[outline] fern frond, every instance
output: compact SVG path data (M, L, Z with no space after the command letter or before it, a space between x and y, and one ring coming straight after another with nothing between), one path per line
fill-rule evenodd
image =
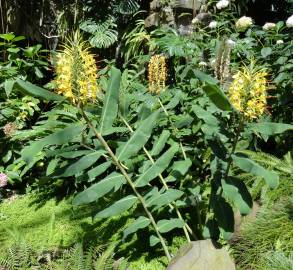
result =
M114 244L110 244L107 248L106 250L99 254L99 256L94 264L94 269L97 270L112 270L113 268L114 261L113 257L113 253L115 248L115 245Z
M137 1L135 0L130 0L124 1L126 0L121 0L116 4L115 9L118 13L125 15L128 15L133 14L138 11L139 7L139 5Z
M262 152L256 152L248 150L244 150L240 151L240 152L247 155L252 159L267 168L272 168L281 172L290 174L293 173L293 165L292 160L288 159L289 160L283 160L276 157L272 155Z
M99 23L97 23L91 20L85 21L80 25L80 29L93 35L90 39L90 43L93 47L102 48L107 48L114 44L117 41L118 37L117 26L114 22L113 18L109 17L106 21Z

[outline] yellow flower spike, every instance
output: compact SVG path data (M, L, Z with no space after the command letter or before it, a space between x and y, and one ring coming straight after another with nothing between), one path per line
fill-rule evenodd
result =
M167 76L166 61L166 57L161 55L156 55L152 56L149 62L148 69L149 90L151 94L152 93L159 94L160 92L164 90Z
M262 115L265 111L267 103L266 101L267 81L266 77L267 73L262 69L257 69L252 65L249 67L244 67L236 73L233 77L233 81L230 86L228 90L228 94L230 101L236 109L244 115L247 120L251 120L256 119Z
M97 96L98 87L97 82L97 69L94 57L94 55L89 52L89 49L82 40L78 32L77 31L72 38L68 40L62 51L57 54L56 69L56 76L55 81L57 89L57 93L63 95L69 99L74 104L78 101L85 103L89 100L94 101Z

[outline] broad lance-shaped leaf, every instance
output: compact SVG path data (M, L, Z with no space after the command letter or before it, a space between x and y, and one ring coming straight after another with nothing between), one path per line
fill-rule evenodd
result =
M18 79L14 85L18 89L25 94L45 100L52 101L61 101L65 100L65 98L61 96L49 91L44 89L29 82Z
M120 214L126 211L130 208L136 203L138 199L137 197L133 195L130 195L126 197L114 203L114 204L107 208L101 211L95 215L94 219L99 218L106 218L115 216Z
M131 138L125 143L120 146L117 150L116 155L120 161L123 161L136 154L143 147L150 137L153 129L156 124L158 116L160 112L159 110L158 110L142 121L141 122L137 130L135 130L132 134Z
M216 85L218 82L218 80L217 80L211 76L199 70L195 70L194 73L195 76L201 81L205 83Z
M104 153L105 152L101 150L89 154L85 156L84 156L77 161L66 168L64 172L61 176L66 177L72 176L92 166Z
M118 109L119 87L120 89L121 71L114 67L112 67L110 74L109 84L105 98L100 121L99 132L103 135L108 129L112 128L113 123L117 115Z
M253 202L250 194L247 188L243 182L239 179L235 177L229 177L228 179L224 180L222 180L222 185L224 197L230 201L234 203L234 204L242 215L246 215L249 214L252 208Z
M260 133L264 135L271 136L273 135L282 133L289 130L293 130L293 125L281 123L267 122L262 122L258 123L249 123L248 125L248 129L253 131L257 133Z
M173 163L172 168L173 173L174 171L178 172L182 175L185 175L190 167L191 167L192 163L192 162L188 157L186 160L176 161Z
M137 187L141 187L146 186L149 182L155 178L165 170L168 166L171 161L178 150L179 146L175 143L170 147L171 148L167 151L149 168L135 181L135 186Z
M148 207L153 207L154 205L156 210L157 209L163 206L167 206L169 203L173 202L181 197L184 193L183 191L173 189L169 189L163 193L158 193L154 192L153 194L147 194L147 196L151 196L146 200L146 203Z
M184 225L184 221L178 218L174 219L166 220L168 219L158 221L157 225L158 227L159 232L164 233L166 233L176 228L182 228Z
M279 178L278 174L272 171L270 171L266 169L252 160L248 158L235 155L232 156L234 162L239 168L248 173L250 173L256 176L258 176L263 177L270 188L275 188L278 186L279 182Z
M123 239L124 239L129 235L134 233L140 229L142 229L146 227L150 224L150 222L149 218L142 216L138 217L133 223L126 228L123 233Z
M88 181L90 182L94 180L95 178L103 173L111 166L112 162L110 161L106 162L105 162L92 169L87 172L88 177Z
M73 200L73 204L76 205L81 205L90 203L95 201L102 197L114 189L116 190L120 188L122 185L126 183L124 176L115 172L114 172L101 181L93 185L77 195Z
M170 136L170 131L164 129L162 133L156 142L154 144L153 148L150 153L152 155L150 156L155 156L160 154L160 153L163 149L164 148L166 143Z
M211 199L211 204L214 211L215 217L217 221L220 230L225 240L229 240L231 237L234 231L234 215L232 207L221 197L219 196L212 196Z
M151 248L152 247L156 245L156 244L160 243L160 240L157 236L151 235L149 240Z
M224 111L232 111L233 109L233 108L225 94L222 91L217 85L209 84L207 84L203 86L203 89L211 101L220 109Z
M78 124L74 124L69 126L62 130L60 130L38 141L34 142L28 146L23 149L21 155L22 155L22 159L27 163L31 163L33 159L45 146L52 145L60 145L65 144L69 142L80 135L85 128L85 125Z

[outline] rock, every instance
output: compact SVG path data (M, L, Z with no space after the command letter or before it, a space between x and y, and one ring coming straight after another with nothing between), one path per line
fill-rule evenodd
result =
M158 25L159 27L160 19L159 13L155 12L156 13L153 13L146 18L145 21L145 27L148 28L155 26L157 27Z
M201 5L201 1L199 0L177 0L176 8L181 8L186 9L197 10L199 9Z
M161 9L162 5L160 1L158 0L153 0L150 4L150 10L153 11L159 11Z
M208 13L199 13L196 17L202 24L207 25L211 22L213 17L212 14Z
M198 241L192 242L185 246L180 249L175 257L173 258L168 267L167 270L235 270L235 265L228 253L225 249L216 247L211 240L202 240Z

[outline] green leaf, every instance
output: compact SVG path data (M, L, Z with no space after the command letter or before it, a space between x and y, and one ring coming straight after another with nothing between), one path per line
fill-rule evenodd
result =
M161 194L162 193L155 193L151 195L151 197L146 200L147 207L156 206L156 209L161 208L159 207L165 206L172 202L173 202L181 197L184 193L183 191L172 189L168 189L168 190Z
M229 101L225 94L222 91L217 85L209 84L207 84L203 86L203 89L211 101L220 109L224 111L231 111L233 110L232 106Z
M158 244L159 242L160 244L160 242L159 238L153 235L151 235L149 241L150 239L150 246L152 247Z
M123 144L117 149L116 154L116 155L120 161L123 161L136 154L143 147L150 137L153 129L156 124L158 116L160 112L161 111L157 111L153 113L148 117L142 121L141 122L138 128L138 129L133 132L131 137L127 142Z
M46 170L46 176L47 176L53 173L55 170L57 166L60 161L60 159L58 158L56 159L52 159L49 163Z
M46 137L41 140L34 142L28 146L23 149L21 153L22 158L26 163L30 163L33 159L45 146L50 145L61 145L69 142L73 139L79 136L80 136L81 132L85 129L85 125L78 124L74 124L69 126L62 130L60 130Z
M87 172L88 177L89 177L88 181L90 181L90 182L94 180L95 180L95 178L103 173L111 166L112 162L110 161L106 162L105 162L92 169Z
M155 178L160 174L166 169L179 148L178 144L174 144L156 161L155 162L155 163L151 165L151 167L146 170L135 182L135 186L137 187L141 187L146 186L149 182Z
M158 221L157 225L158 227L159 232L164 233L168 232L176 228L182 228L184 225L184 221L178 218L174 219L172 219L166 220L168 219Z
M252 123L248 124L248 129L253 131L257 133L260 133L264 135L270 136L282 133L289 130L293 130L293 125L280 123L268 122L262 122L260 123Z
M73 204L76 205L81 205L90 203L97 200L102 197L113 189L117 190L119 188L125 183L125 179L123 175L114 172L101 181L93 185L77 195L73 200Z
M108 129L112 128L113 123L117 115L118 109L119 88L120 88L121 73L119 69L112 67L110 75L109 83L105 99L101 117L100 122L99 130L101 134L104 134L107 130Z
M268 47L265 47L261 49L261 54L263 58L265 58L269 56L269 54L270 56L272 52L272 48Z
M72 164L67 168L66 168L64 172L61 176L63 177L67 177L75 175L80 172L90 167L103 155L104 151L100 150L89 154L81 158L76 162Z
M159 154L163 149L164 148L167 141L170 136L170 131L164 129L158 140L155 142L153 147L150 153L152 155L150 156L155 156Z
M220 233L217 222L215 219L209 219L206 223L203 230L203 235L204 239L218 239L220 234Z
M106 218L115 216L120 214L126 211L130 208L136 203L137 199L137 197L133 195L130 195L126 197L114 203L114 204L107 208L101 211L95 215L94 219L99 218Z
M201 71L197 70L195 70L194 73L195 76L201 81L205 83L210 84L216 85L218 82L219 81L209 75Z
M134 233L140 229L142 229L146 227L150 224L150 222L149 218L142 216L138 217L133 223L124 230L123 235L123 239L124 239L129 235Z
M49 91L28 82L18 79L15 84L16 87L22 92L27 95L50 101L61 101L65 100L65 98L61 96Z
M221 232L223 236L224 240L229 240L231 237L234 231L234 215L232 207L222 198L218 196L216 197L212 197L212 201L211 204L213 208L215 216L216 219Z
M277 173L268 170L263 167L252 160L248 158L235 155L232 156L234 162L239 168L248 173L250 173L256 176L263 177L270 188L275 188L278 186L279 182L279 177Z
M11 93L15 83L15 80L5 80L4 85L4 87L7 98L9 98L10 94Z
M174 171L178 171L181 175L185 175L192 164L192 162L188 157L186 160L178 161L174 162L173 166L172 167Z
M12 33L7 33L5 34L0 34L0 38L5 39L7 41L12 41L15 37L16 36Z
M224 180L222 180L222 185L224 196L229 201L233 202L242 215L246 215L249 214L252 208L253 202L250 194L245 184L239 179L235 177L229 177L228 179Z

